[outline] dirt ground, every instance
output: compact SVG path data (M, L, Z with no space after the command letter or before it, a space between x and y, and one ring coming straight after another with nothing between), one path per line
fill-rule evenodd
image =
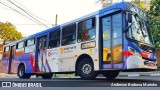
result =
M8 74L0 73L0 78L8 78L10 76Z

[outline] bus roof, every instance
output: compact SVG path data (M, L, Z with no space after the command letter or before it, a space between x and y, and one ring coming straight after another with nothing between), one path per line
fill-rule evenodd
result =
M125 10L126 8L126 3L129 3L127 2L119 2L121 3L117 3L108 7L104 8L90 14L83 16L79 18L65 23L54 27L48 29L37 33L29 36L16 41L10 43L5 45L5 46L9 46L10 44L10 46L14 45L19 42L29 39L36 37L42 36L44 34L48 34L46 33L53 31L51 30L61 29L59 28L69 24L80 21L87 18L100 14L113 9L118 9Z
M59 25L48 29L34 34L24 38L18 40L7 44L3 46L5 46L12 45L10 46L14 45L19 42L33 38L35 38L44 34L48 34L47 33L57 29L61 27Z

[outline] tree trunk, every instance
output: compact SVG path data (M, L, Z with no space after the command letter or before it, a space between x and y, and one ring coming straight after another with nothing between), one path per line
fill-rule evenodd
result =
M6 41L5 39L3 42L3 45L5 45Z
M160 68L160 50L157 50L156 53L156 57L158 66L156 67Z

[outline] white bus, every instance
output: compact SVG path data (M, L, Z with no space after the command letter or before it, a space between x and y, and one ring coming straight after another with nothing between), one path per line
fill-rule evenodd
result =
M134 5L130 3L126 2L121 2L116 4L100 10L72 21L68 22L64 24L53 27L38 33L14 42L8 44L4 46L3 57L3 72L8 73L17 73L20 78L29 78L33 75L40 75L43 79L48 79L52 78L53 74L61 74L74 73L84 79L94 79L97 75L102 74L109 79L113 79L118 76L120 71L140 71L144 70L148 71L151 70L155 70L157 67L155 52L155 50L151 36L151 34L146 16L146 15L141 9Z

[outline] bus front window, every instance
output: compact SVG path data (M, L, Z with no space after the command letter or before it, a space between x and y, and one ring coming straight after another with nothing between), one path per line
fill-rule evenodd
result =
M153 45L153 40L152 42L151 34L149 28L149 24L147 22L147 18L146 14L143 10L136 6L132 4L128 3L127 6L127 11L128 9L130 14L131 13L133 14L127 18L130 18L128 22L128 26L132 26L128 28L127 32L127 36L132 39L145 43L152 45Z
M129 28L127 35L129 38L139 41L145 43L153 45L151 40L153 39L149 36L151 36L149 32L148 33L149 29L148 31L149 28L147 26L147 22L141 18L137 15L132 15L132 22L128 22L128 26L131 25L131 28Z

